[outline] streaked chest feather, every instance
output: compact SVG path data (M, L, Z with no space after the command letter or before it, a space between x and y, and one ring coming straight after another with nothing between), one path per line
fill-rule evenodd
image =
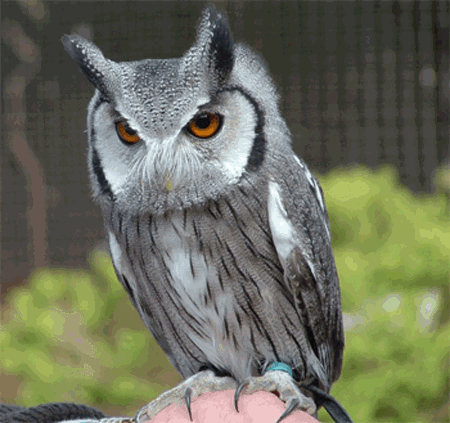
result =
M220 368L231 370L237 378L244 379L255 372L255 357L273 358L273 343L279 344L279 353L292 354L285 349L285 343L277 339L285 331L278 317L280 307L286 309L292 307L287 293L282 290L280 283L283 279L283 270L274 245L269 220L267 205L262 199L242 190L238 194L218 201L212 201L203 207L156 217L142 216L132 224L124 224L125 231L116 234L120 240L111 251L126 250L121 256L124 270L124 262L131 263L127 278L132 286L132 290L139 293L138 303L145 302L151 312L161 324L159 334L173 346L178 336L188 339L192 349L199 350L199 361L204 360ZM255 346L253 335L262 337ZM119 261L116 256L114 260L117 268Z
M234 247L241 243L241 239L220 240L219 234L224 228L209 226L210 220L206 218L199 226L192 220L185 223L180 213L171 217L170 221L162 223L158 229L158 242L167 278L170 288L167 292L179 309L183 309L190 316L190 324L194 330L185 332L188 337L208 358L213 364L220 368L230 368L243 376L249 374L253 355L250 348L245 346L248 342L251 328L245 319L238 321L236 316L240 308L235 293L236 289L233 285L236 281L230 277L241 264L233 257L233 251L229 248L228 256L225 246L222 256L215 246L220 243L224 244L235 243ZM242 252L244 259L249 255ZM243 278L245 273L241 271Z

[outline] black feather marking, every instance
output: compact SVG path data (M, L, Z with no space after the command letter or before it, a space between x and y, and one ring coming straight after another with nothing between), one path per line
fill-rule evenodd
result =
M299 291L296 296L299 306L298 308L303 320L303 326L308 340L314 352L319 359L320 355L318 345L322 343L325 338L324 329L325 331L324 321L326 321L323 315L323 311L324 309L320 299L315 280L311 270L301 254L296 254L296 259L299 263L299 267L302 269L301 280L295 281Z
M235 310L235 315L238 322L239 328L242 329L242 320L239 313L236 311Z
M249 295L247 291L245 290L244 286L242 286L244 294L246 295L247 301L247 305L248 307L252 313L254 318L253 321L256 325L258 330L265 338L269 343L271 346L272 350L274 353L277 360L277 361L281 361L277 351L274 343L270 335L267 331L261 319L254 309L252 305L252 300Z
M237 224L240 222L244 223L238 216L236 213L235 209L231 205L227 198L222 199L227 206L229 210L233 216L234 219Z
M193 280L194 278L195 280L196 275L195 277L195 269L193 264L192 251L190 251L189 256L190 268Z
M115 202L115 197L112 191L109 183L103 171L102 165L96 149L92 145L92 167L95 174L100 187L101 191L103 195L107 196L111 202Z
M280 261L275 261L268 257L260 253L258 253L258 254L263 260L264 265L270 269L277 272L277 273L282 275L284 274L284 270L279 262Z
M103 103L107 103L109 101L103 97L99 97L93 107L90 117L90 129L91 127L90 135L90 139L92 155L92 168L97 178L98 183L100 187L102 194L106 195L113 202L115 201L115 197L107 180L102 168L100 159L97 151L95 148L95 142L96 136L94 122L94 117L98 109Z
M148 220L148 230L147 232L149 235L152 247L155 245L155 240L153 234L152 228L153 220L151 215L149 215Z
M161 260L161 265L163 266L164 270L167 274L169 278L169 279L173 280L173 277L171 272L168 266L167 265L165 259ZM177 295L178 295L178 293L174 291ZM170 255L169 258L170 260Z
M216 201L214 201L214 203L216 211L220 218L222 218L223 214L222 216L222 211L221 211L219 203Z
M199 245L199 249L200 253L203 253L204 250L203 243L200 233L194 220L193 222L193 227L195 235L195 239L198 241Z
M217 12L214 6L210 6L206 9L205 13L209 14L210 22L210 26L213 31L212 37L210 43L210 57L212 57L212 62L211 64L216 75L217 75L219 84L221 85L225 82L233 67L235 58L234 53L234 43L230 31L226 17L223 13Z
M216 221L218 217L216 215L213 211L209 205L207 208L207 209L210 215L211 215Z
M123 285L124 283L125 288L130 296L133 297L133 290L132 290L128 280L123 273L121 274L123 281Z
M233 344L235 349L238 350L240 349L240 345L234 333L232 333Z
M130 249L130 245L128 239L128 231L126 227L125 232L125 250L126 254L132 264L132 259Z
M187 218L187 209L184 209L183 212L183 229L186 230Z
M206 285L208 298L212 300L212 295L209 281L207 279L206 281Z
M247 304L247 306L250 310L254 319L252 319L256 326L259 332L262 334L265 332L263 325L263 323L259 316L254 309L252 305L253 300L252 299L247 291L244 286L242 286L244 295L246 296Z
M260 167L264 161L266 150L266 142L264 134L265 117L263 112L256 101L244 88L237 86L228 87L218 91L218 94L225 92L237 91L241 93L253 107L257 118L257 122L254 130L255 132L255 136L251 151L245 168L247 172L256 172Z
M136 228L137 236L140 237L140 220L139 216L140 215L136 216Z
M99 49L90 42L77 35L62 35L61 40L66 50L78 65L80 69L92 84L106 97L108 92L106 85L106 79L102 72L94 66L88 54L86 54L86 46L96 52L96 54L104 60L106 60Z
M219 270L218 275L219 283L221 287L222 291L225 291L222 277ZM230 275L230 274L224 263L223 258L221 258L221 261L224 268L228 275L229 277Z
M226 339L229 339L230 337L230 335L228 323L226 319L224 319L224 324Z
M182 239L182 235L181 235L177 226L176 226L174 221L172 220L170 220L171 225L174 231L180 239Z
M238 228L240 232L244 238L244 242L246 245L246 246L250 252L254 257L256 257L260 256L257 250L252 241L241 227L238 224Z
M241 204L245 207L252 218L252 220L260 221L264 221L264 218L257 212L263 208L263 207L258 197L259 196L253 196L252 200L254 200L258 203L258 207L257 208L249 206L250 202L248 201L242 201ZM246 192L241 188L243 187L238 186L238 189L242 192L240 193L244 194L246 198L248 196ZM258 192L257 190L254 192Z
M119 233L123 233L122 232L123 216L122 215L119 211L117 214L118 222L118 229Z
M261 291L257 283L251 276L246 274L245 272L240 269L236 260L236 258L233 254L228 244L225 244L226 249L233 262L234 267L245 282L247 280L253 283L257 290L259 295L261 296Z
M302 351L302 347L301 346L297 340L295 336L289 329L284 322L284 319L280 319L281 322L288 335L290 336L296 345L298 350L298 351ZM287 317L287 313L286 312L285 317ZM292 323L289 318L290 323L292 324Z
M221 263L226 273L229 278L231 277L231 274L224 261L223 257L221 257ZM219 274L219 281L222 288L224 290L223 283L220 276L220 271Z

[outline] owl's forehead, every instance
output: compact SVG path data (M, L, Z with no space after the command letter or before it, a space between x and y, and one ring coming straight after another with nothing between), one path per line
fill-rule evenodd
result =
M183 64L182 59L151 59L135 63L128 71L127 76L122 82L122 89L126 92L123 94L129 94L136 98L139 102L148 112L155 111L164 112L175 109L186 109L190 103L194 102L199 93L201 81L200 76L193 72L186 73Z
M200 76L196 76L195 72L186 73L181 59L167 59L153 60L149 59L144 61L138 62L127 72L127 76L123 82L123 89L133 91L136 95L144 100L148 100L155 99L160 96L173 101L190 95L194 95L199 88Z
M121 104L127 108L130 115L141 121L145 126L149 125L155 129L162 124L165 128L177 125L178 118L185 114L196 104L201 90L201 77L194 72L186 73L182 59L150 59L143 61L130 63L125 70L121 83L122 99Z

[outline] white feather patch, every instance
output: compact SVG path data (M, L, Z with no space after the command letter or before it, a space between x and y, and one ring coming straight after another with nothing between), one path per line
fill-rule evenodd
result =
M232 180L237 180L243 173L247 164L253 145L255 137L255 127L257 122L257 118L255 110L251 104L238 90L229 94L226 100L226 105L228 113L220 139L221 149L219 159L225 175Z
M276 250L282 261L286 260L286 259L297 244L295 237L295 231L292 224L288 218L287 213L282 203L280 192L280 188L278 184L274 182L269 182L269 188L268 211L269 223Z
M278 184L274 182L269 182L269 192L268 209L269 223L275 247L279 257L284 267L286 260L294 248L297 246L301 249L304 257L315 279L316 279L316 274L314 265L302 247L295 230L290 220L289 220L287 212L283 205L280 193L280 188Z
M129 283L132 290L136 290L136 285L134 277L127 260L123 260L122 250L118 242L116 237L112 231L106 230L108 237L111 257L115 267L116 267L118 273L124 275Z

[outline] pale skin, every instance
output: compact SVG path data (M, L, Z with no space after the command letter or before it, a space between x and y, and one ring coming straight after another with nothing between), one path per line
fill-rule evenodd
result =
M234 408L234 390L227 390L218 392L204 394L192 401L191 407L193 420L194 423L201 423L205 422L212 423L218 422L235 423L275 423L285 409L285 404L274 394L267 392L259 392L249 395L242 395L239 400L239 414ZM172 404L164 409L151 419L151 423L191 423L187 410L186 405ZM283 420L283 423L318 423L318 421L304 411L296 410ZM150 423L150 421L142 420L138 423Z

